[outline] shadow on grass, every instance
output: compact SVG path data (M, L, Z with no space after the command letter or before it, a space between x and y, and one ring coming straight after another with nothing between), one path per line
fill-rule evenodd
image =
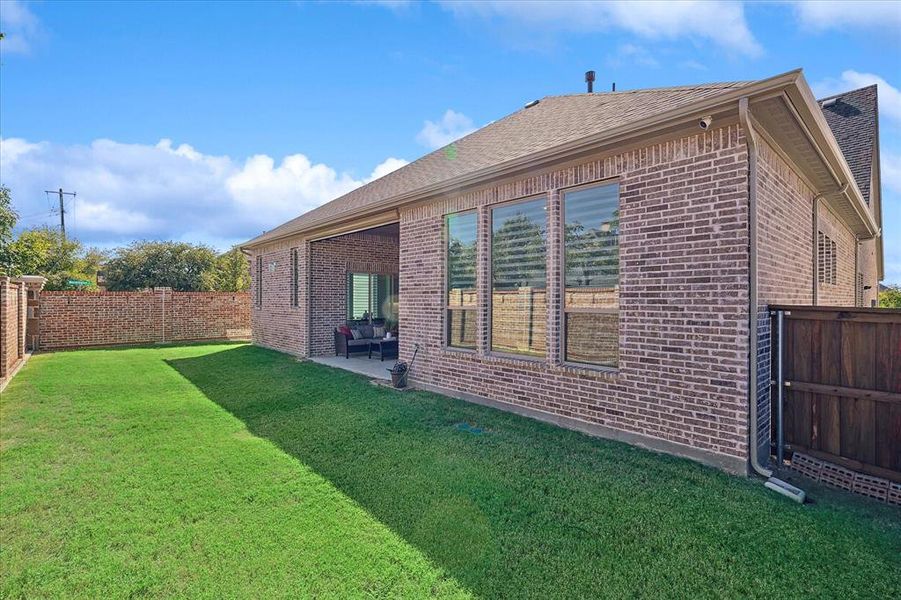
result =
M476 594L488 597L682 596L700 593L728 596L854 591L877 578L892 583L901 545L892 515L852 504L842 509L798 507L765 492L759 486L683 460L657 455L614 442L598 440L503 412L423 392L399 393L373 385L361 377L249 345L196 357L170 360L169 364L212 400L243 421L252 433L270 441L316 471ZM867 559L853 567L843 560L851 552L861 552ZM811 582L804 573L828 573Z

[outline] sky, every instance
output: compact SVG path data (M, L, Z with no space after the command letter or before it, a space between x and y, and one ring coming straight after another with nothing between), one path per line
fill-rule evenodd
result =
M224 250L407 163L542 96L585 91L584 71L597 71L596 91L616 83L617 90L763 78L801 67L818 97L875 83L879 85L886 282L901 281L901 2L534 2L355 2L101 3L0 0L0 28L7 36L0 44L0 183L9 187L23 227L59 224L58 199L44 193L61 187L78 195L66 199L67 232L89 245L111 248L138 239L169 239L206 243Z

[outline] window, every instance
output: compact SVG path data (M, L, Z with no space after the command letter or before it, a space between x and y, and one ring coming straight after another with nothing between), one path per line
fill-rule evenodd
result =
M498 207L492 210L491 269L491 350L542 357L546 352L547 303L546 298L546 235L547 229L546 200L542 198Z
M818 232L818 257L817 274L819 283L836 285L836 243L827 235L822 232Z
M291 248L291 287L290 291L291 299L291 306L295 307L299 306L299 284L298 261L298 248Z
M464 213L445 216L446 238L446 342L448 346L474 349L476 345L476 307L477 301L476 274L477 212Z
M256 302L258 308L262 306L263 293L262 286L262 277L263 269L262 264L263 262L261 254L260 256L257 256L256 265Z
M564 361L614 367L618 365L619 336L619 255L618 248L619 226L619 188L617 183L565 192L563 201L564 243L564 333Z
M381 318L393 323L397 322L397 276L385 274L357 273L348 273L347 282L347 319Z

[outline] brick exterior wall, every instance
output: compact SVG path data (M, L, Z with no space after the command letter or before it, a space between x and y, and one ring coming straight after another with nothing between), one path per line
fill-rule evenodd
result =
M46 291L40 292L40 349L46 350L59 348L217 339L246 339L250 334L250 295L246 292L174 292L166 287L150 291L128 292L108 292Z
M0 380L3 380L9 376L25 356L26 299L24 283L15 281L3 275L0 279Z
M819 212L819 229L833 240L836 245L836 284L818 283L817 305L856 307L856 284L855 249L856 239L850 231L826 206L821 204Z
M253 343L297 356L309 356L308 333L309 323L309 264L310 242L293 240L288 242L270 244L253 253L250 260ZM291 291L291 254L296 249L298 257L298 302L296 306L292 304ZM262 280L257 275L256 262L258 257L263 258ZM259 288L262 287L262 305L257 302Z
M400 340L402 358L410 359L415 341L422 345L413 372L414 381L679 444L733 459L733 468L747 458L747 358L748 346L747 161L745 145L737 125L603 158L401 212L401 255ZM533 360L504 357L488 353L488 302L481 301L477 317L477 352L469 352L443 348L443 214L477 208L480 216L478 265L480 298L488 299L488 207L497 203L544 193L548 202L549 221L546 338L547 358ZM560 189L618 177L620 185L620 256L621 264L619 369L613 372L570 366L561 362L561 291L555 283L560 277Z
M347 274L353 272L366 273L399 274L399 247L397 238L356 233L315 241L310 244L311 252L311 295L310 356L334 355L335 348L333 329L345 322L347 313Z

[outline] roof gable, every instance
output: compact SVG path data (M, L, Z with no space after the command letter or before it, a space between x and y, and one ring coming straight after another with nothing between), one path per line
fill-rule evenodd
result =
M825 118L850 168L856 183L865 201L870 205L871 199L871 176L873 167L874 151L877 144L878 124L877 85L867 87L825 98L819 100Z

